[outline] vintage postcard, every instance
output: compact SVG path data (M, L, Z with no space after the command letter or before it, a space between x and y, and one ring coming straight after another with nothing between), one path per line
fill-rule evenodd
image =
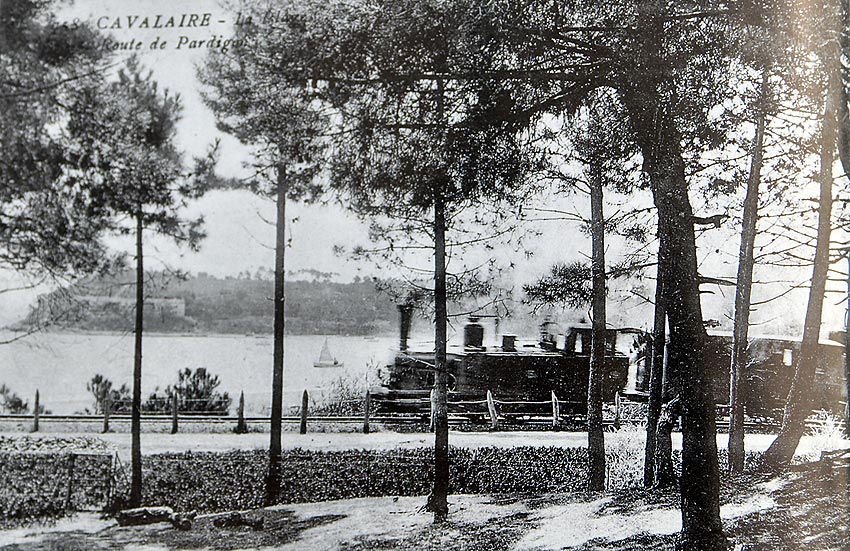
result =
M87 549L492 550L829 550L850 548L850 444L848 428L850 259L850 12L844 1L665 2L654 0L0 0L0 550Z

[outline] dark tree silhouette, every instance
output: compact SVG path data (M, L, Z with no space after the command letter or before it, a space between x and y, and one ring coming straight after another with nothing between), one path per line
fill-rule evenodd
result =
M90 208L97 198L91 195L87 183L79 178L74 157L75 145L60 128L68 117L72 96L81 90L101 88L109 57L95 46L95 32L86 25L65 26L52 14L53 2L22 0L0 4L0 122L0 232L0 268L17 271L31 282L21 286L26 290L44 282L63 283L89 273L110 270L118 260L106 247L101 239L109 222ZM42 319L24 334L51 325L53 319Z

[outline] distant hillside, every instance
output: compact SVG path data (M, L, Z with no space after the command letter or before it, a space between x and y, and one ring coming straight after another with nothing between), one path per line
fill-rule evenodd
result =
M160 273L148 274L145 329L162 332L234 333L271 333L273 325L273 283L270 279L246 276L218 278L203 273L184 279ZM372 280L357 280L350 283L337 283L326 281L288 281L286 285L286 332L294 334L341 334L362 335L395 331L398 313L390 298L379 293ZM130 272L106 279L89 280L40 297L25 320L18 324L19 328L31 327L50 319L52 327L99 331L127 331L133 328L134 292L133 277Z

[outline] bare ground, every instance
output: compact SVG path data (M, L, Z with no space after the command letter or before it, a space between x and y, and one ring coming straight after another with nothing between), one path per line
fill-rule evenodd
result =
M0 535L0 548L4 551L60 550L65 551L110 550L128 551L273 549L282 551L309 550L369 551L373 550L474 551L514 551L550 549L625 551L673 549L680 525L676 491L631 490L610 495L584 494L533 496L452 496L450 521L440 526L432 525L430 516L420 510L424 498L376 498L284 506L245 513L250 517L266 519L262 531L248 527L220 528L213 525L214 516L198 518L190 531L179 531L166 524L127 528L97 520L93 515L78 517L78 527L66 521L63 530L33 529ZM850 548L848 524L850 517L850 463L815 462L802 465L776 479L743 476L724 484L722 516L731 543L737 551L797 550L820 551Z
M313 432L303 435L285 432L282 443L285 449L299 448L314 450L384 449L429 447L433 445L433 435L429 433L401 433L388 431L368 434L356 433ZM141 439L143 454L192 451L214 451L267 449L269 437L267 433L234 434L230 433L197 433L172 434L152 433L142 433ZM586 445L587 435L581 432L461 432L451 431L451 445L464 448L537 446L578 447ZM0 437L10 441L17 439L60 439L72 437L94 437L105 442L125 460L130 457L130 435L126 433L95 434L82 432L72 433L53 433L45 431L39 433L5 432L0 431ZM752 451L764 451L776 436L767 434L746 434L746 448ZM642 438L643 434L611 432L606 434L606 443L616 444L620 439ZM798 449L798 455L809 453L813 447L814 439L808 436L804 436ZM681 449L681 434L676 432L672 436L674 449ZM725 448L728 436L724 434L717 434L718 448ZM844 445L850 445L850 441L843 441Z

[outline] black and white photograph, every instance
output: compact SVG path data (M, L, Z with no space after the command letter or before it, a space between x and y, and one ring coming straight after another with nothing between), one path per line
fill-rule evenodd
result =
M0 551L850 551L850 0L0 0Z

